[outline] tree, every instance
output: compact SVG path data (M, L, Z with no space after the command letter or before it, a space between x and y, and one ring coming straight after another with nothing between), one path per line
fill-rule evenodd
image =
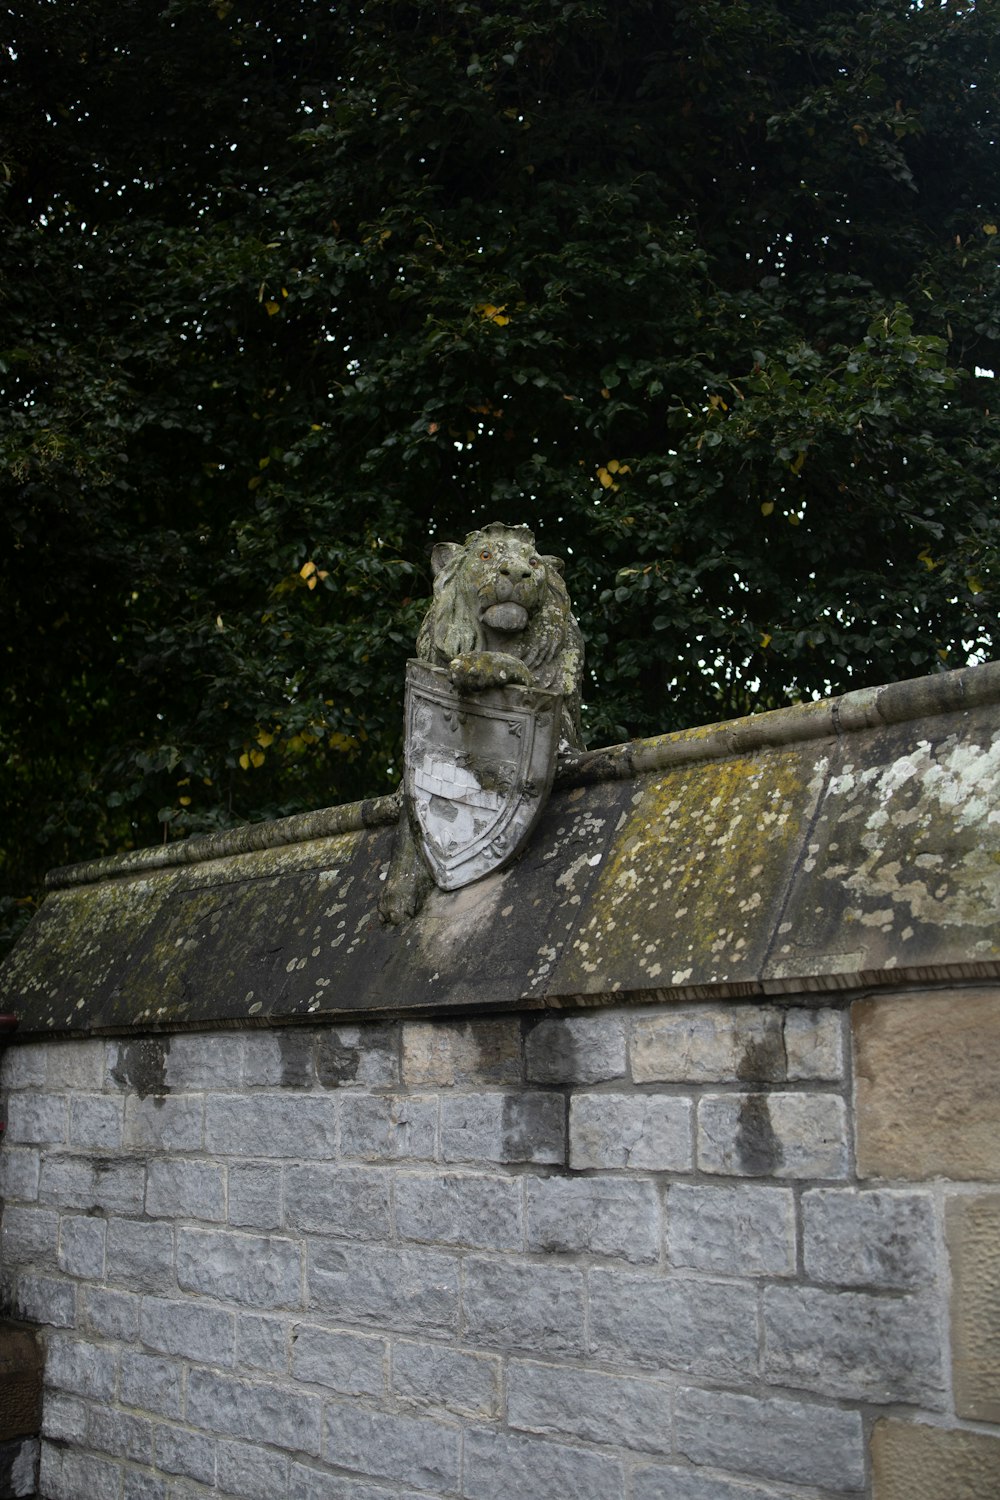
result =
M428 543L494 518L531 522L544 549L564 555L591 662L585 721L592 743L662 731L967 662L995 650L1000 436L993 393L1000 348L998 128L1000 18L995 0L920 5L904 0L492 0L372 0L323 8L298 0L126 0L37 0L8 11L11 38L0 59L7 136L0 148L0 340L4 649L0 742L5 890L26 898L52 863L387 790L398 775L402 673L429 588Z

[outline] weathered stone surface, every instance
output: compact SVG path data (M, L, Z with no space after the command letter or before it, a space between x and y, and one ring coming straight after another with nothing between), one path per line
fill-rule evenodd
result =
M392 1359L392 1388L397 1397L409 1403L432 1410L440 1409L475 1418L490 1418L499 1415L501 1364L499 1359L455 1350L438 1344L398 1341L394 1345Z
M830 1189L818 1189L802 1195L804 1265L807 1277L816 1283L889 1290L908 1290L933 1282L937 1273L936 1227L933 1202L928 1194Z
M521 1026L516 1017L444 1024L413 1022L404 1025L402 1035L404 1081L410 1087L449 1087L465 1084L516 1084L523 1076Z
M204 1125L204 1102L201 1096L130 1095L126 1098L125 1113L125 1143L127 1147L156 1149L170 1151L196 1151L202 1149Z
M56 1094L14 1093L8 1101L6 1138L13 1143L34 1144L57 1144L67 1141L68 1125L68 1103L66 1095Z
M732 1275L793 1275L795 1270L795 1207L791 1189L739 1184L722 1187L673 1184L668 1189L666 1210L668 1259L671 1265Z
M177 1284L184 1289L258 1309L291 1308L300 1306L302 1295L302 1253L300 1245L292 1239L275 1236L260 1236L224 1231L215 1232L181 1228L177 1233Z
M655 1262L659 1258L661 1231L660 1198L654 1183L607 1178L549 1178L527 1178L527 1249L554 1253L583 1251L594 1255L616 1257L639 1263Z
M464 1093L444 1096L441 1100L441 1159L450 1162L471 1161L509 1163L563 1164L565 1160L566 1146L565 1100L561 1094L533 1090L519 1093Z
M78 1148L115 1151L122 1147L124 1103L121 1098L96 1095L76 1095L70 1099L70 1115L69 1138L71 1144Z
M149 1216L179 1219L193 1218L211 1222L221 1222L225 1217L225 1194L222 1168L214 1163L161 1158L148 1162L145 1207Z
M138 1214L142 1212L145 1184L145 1170L141 1162L125 1158L51 1155L45 1157L42 1166L39 1188L40 1202L91 1212Z
M951 1329L952 1333L952 1362L956 1411L960 1417L983 1422L1000 1423L1000 1194L985 1194L973 1197L954 1197L948 1202L946 1220L952 1279Z
M194 1367L189 1373L187 1407L189 1421L206 1432L254 1441L265 1434L270 1445L305 1454L319 1455L322 1405L318 1397L281 1386L245 1381Z
M1000 988L992 986L883 997L856 1002L852 1009L857 1085L857 1147L859 1172L866 1176L918 1180L941 1176L955 1179L1000 1181L1000 1096L994 1084L1000 1071Z
M101 1400L108 1400L114 1395L118 1360L113 1350L97 1347L82 1340L63 1334L55 1334L50 1337L46 1356L44 1376L46 1386L75 1395Z
M260 1093L252 1095L208 1094L205 1104L205 1148L211 1155L294 1158L306 1156L321 1160L333 1156L336 1142L336 1102L334 1098Z
M589 1353L608 1363L667 1369L714 1379L747 1379L757 1371L757 1297L751 1285L699 1279L636 1274L596 1268L589 1273L590 1330Z
M462 1299L466 1341L501 1349L510 1348L552 1354L576 1354L582 1352L584 1340L584 1277L577 1268L521 1263L508 1259L489 1260L469 1257L465 1260Z
M395 1192L397 1230L402 1238L449 1245L464 1245L482 1249L520 1250L524 1241L520 1185L515 1181L479 1175L452 1173L431 1174L401 1173L397 1178Z
M103 1279L105 1263L106 1223L103 1219L82 1215L64 1215L61 1220L59 1250L59 1268L69 1275L96 1280Z
M10 1309L14 1316L29 1322L52 1327L75 1328L77 1320L77 1290L73 1284L54 1277L29 1275L21 1273L17 1278Z
M1000 1492L1000 1438L967 1430L943 1428L892 1420L882 1420L876 1424L872 1435L873 1500L990 1500Z
M838 1095L803 1093L706 1094L698 1106L698 1163L703 1171L728 1175L765 1176L783 1178L844 1178L850 1159L845 1103Z
M448 1492L459 1489L459 1434L457 1429L427 1418L374 1412L332 1403L327 1409L324 1457L332 1464L373 1477L393 1480Z
M167 1223L150 1223L128 1220L111 1220L108 1226L107 1253L107 1275L109 1280L129 1289L147 1292L164 1292L172 1289L174 1281L174 1240L172 1227Z
M309 1166L287 1168L285 1180L285 1225L296 1232L311 1231L354 1239L376 1239L388 1237L390 1184L389 1175L374 1168L324 1165L322 1158L325 1153L316 1150L319 1161Z
M284 1497L287 1491L289 1463L288 1457L256 1444L247 1444L231 1440L219 1441L217 1452L217 1474L218 1488L243 1500L274 1500L278 1497Z
M788 1080L837 1079L843 1076L842 1022L838 1013L827 1010L779 1009L775 1007L701 1005L675 1009L658 1015L639 1017L634 1024L630 1050L633 1076L637 1082L782 1082Z
M247 1313L238 1316L237 1323L235 1363L238 1368L280 1374L288 1370L290 1325L282 1318Z
M118 1340L124 1343L133 1343L137 1339L140 1299L136 1294L88 1287L83 1295L83 1327L100 1337Z
M234 1226L265 1230L281 1227L283 1219L283 1175L280 1167L262 1163L241 1163L228 1166L228 1221Z
M309 1324L297 1324L292 1331L292 1375L299 1380L322 1385L345 1395L382 1395L386 1385L387 1348L385 1340L333 1330Z
M36 1202L38 1194L41 1155L38 1148L32 1147L21 1148L6 1144L0 1156L0 1198L5 1204L13 1200L28 1203Z
M340 1103L340 1150L343 1157L372 1161L419 1159L435 1160L437 1152L438 1126L438 1101L436 1096L354 1094L345 1094Z
M599 1093L585 1093L572 1096L570 1111L570 1164L574 1170L631 1168L640 1171L689 1172L693 1165L692 1104L689 1099L664 1095L634 1095Z
M525 1047L528 1080L550 1084L589 1084L623 1076L626 1065L625 1018L622 1014L567 1016L543 1020L528 1032Z
M151 1464L153 1460L152 1425L147 1419L104 1407L98 1406L88 1408L86 1424L86 1446L143 1464Z
M713 1465L743 1474L825 1487L838 1491L859 1491L865 1487L865 1470L863 1430L860 1413L775 1398L763 1399L718 1391L680 1389L676 1398L676 1449L698 1465Z
M234 1332L234 1315L224 1310L201 1303L171 1300L147 1296L142 1299L140 1322L140 1335L142 1343L152 1350L219 1366L230 1366L233 1362Z
M158 1424L155 1435L157 1468L169 1474L185 1476L215 1488L216 1468L216 1441L207 1436L164 1424Z
M309 1307L335 1314L341 1318L410 1331L453 1333L458 1324L459 1300L458 1261L452 1256L436 1251L419 1249L401 1250L340 1244L324 1238L309 1241L308 1260Z
M480 1429L468 1432L465 1439L464 1494L471 1500L508 1500L515 1495L520 1500L552 1500L552 1496L573 1496L575 1500L623 1500L624 1486L622 1467L618 1461L583 1449Z
M119 1399L123 1405L130 1406L165 1417L180 1417L182 1405L182 1368L176 1360L136 1353L123 1353L121 1361Z
M511 1361L508 1373L508 1422L511 1427L539 1434L575 1438L654 1453L671 1452L671 1393L668 1387L651 1380L618 1376L548 1364Z

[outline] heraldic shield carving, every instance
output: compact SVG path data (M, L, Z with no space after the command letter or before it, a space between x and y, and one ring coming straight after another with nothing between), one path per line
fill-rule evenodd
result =
M458 695L446 671L413 659L408 663L405 712L406 748L404 795L409 805L411 823L437 887L454 891L503 866L519 853L538 821L552 784L560 735L562 695L539 688L517 685L489 688L474 695Z

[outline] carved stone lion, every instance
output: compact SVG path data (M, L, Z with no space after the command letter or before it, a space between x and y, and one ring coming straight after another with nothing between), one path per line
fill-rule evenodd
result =
M416 647L417 659L446 670L456 692L462 696L516 684L537 687L563 695L560 749L582 748L580 702L583 667L583 638L571 610L559 558L538 555L532 531L525 527L493 523L467 536L464 544L441 543L433 547L434 595L418 635ZM383 921L396 924L417 913L433 882L416 840L404 799L391 863L379 908Z

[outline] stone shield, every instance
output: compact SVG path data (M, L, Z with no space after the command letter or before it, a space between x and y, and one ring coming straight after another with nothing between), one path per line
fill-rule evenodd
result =
M443 890L456 890L503 866L519 853L540 816L552 784L561 722L561 695L538 688L511 685L459 696L451 684L446 671L412 659L408 664L405 714L406 736L404 788L413 828L436 883Z

